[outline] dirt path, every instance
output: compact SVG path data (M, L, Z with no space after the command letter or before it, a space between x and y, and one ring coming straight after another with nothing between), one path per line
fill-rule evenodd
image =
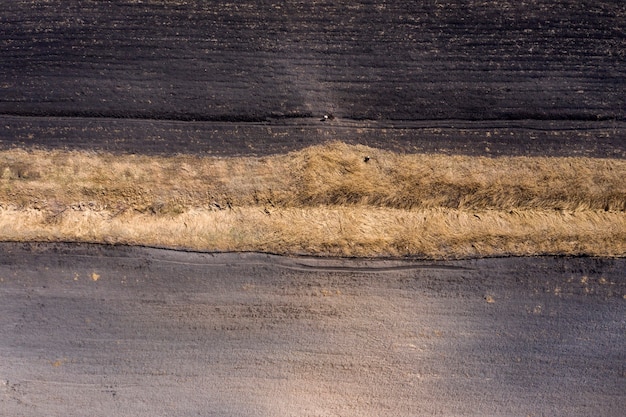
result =
M626 391L626 323L626 261L583 258L493 259L428 264L417 262L286 258L256 254L194 254L150 249L89 246L1 244L0 253L0 407L7 415L36 416L212 415L217 416L404 416L427 415L484 416L493 415L622 416Z
M0 149L9 149L16 146L26 148L99 150L117 153L136 153L154 155L170 155L178 153L222 156L263 155L278 154L301 149L328 141L340 141L351 144L358 144L405 153L436 153L478 156L579 156L603 158L626 158L626 122L484 121L452 121L389 122L336 120L331 123L324 123L315 118L295 120L270 120L260 123L205 122L188 122L165 120L35 117L0 116Z

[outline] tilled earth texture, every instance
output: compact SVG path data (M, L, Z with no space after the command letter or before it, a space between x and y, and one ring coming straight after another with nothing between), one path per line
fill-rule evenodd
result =
M441 152L475 154L626 156L626 3L622 1L539 0L515 1L288 1L99 1L77 0L38 1L2 0L0 16L0 147L31 146L101 149L120 152L164 153L265 154L295 149L330 139L413 152ZM323 114L335 116L322 123Z
M289 258L257 254L206 254L119 247L2 244L0 250L0 414L4 416L359 416L510 416L623 417L626 394L626 299L626 260L585 258L510 258L428 263L422 262Z

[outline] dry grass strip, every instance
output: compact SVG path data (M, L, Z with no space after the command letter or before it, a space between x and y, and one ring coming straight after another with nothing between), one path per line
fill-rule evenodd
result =
M222 158L187 156L155 157L59 151L16 150L0 152L0 240L23 241L83 241L167 246L204 250L244 250L350 256L415 256L427 258L451 258L500 255L581 254L603 256L626 256L626 160L575 158L485 158L437 155L401 155L361 146L331 143L284 155L256 158Z

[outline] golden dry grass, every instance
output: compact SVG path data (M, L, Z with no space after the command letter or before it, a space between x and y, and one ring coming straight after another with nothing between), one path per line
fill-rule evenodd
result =
M351 256L413 256L436 258L503 255L582 254L605 256L625 256L626 248L626 160L578 158L488 158L436 155L402 155L361 146L351 146L336 142L272 157L224 158L187 156L155 157L60 151L15 150L0 152L0 240L57 240L141 244L208 250L245 250Z

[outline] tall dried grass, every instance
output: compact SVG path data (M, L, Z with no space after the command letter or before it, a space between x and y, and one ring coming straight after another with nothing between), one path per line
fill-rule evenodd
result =
M158 245L206 250L244 250L360 256L405 255L435 258L500 255L567 254L626 256L626 160L573 158L485 158L437 155L402 155L361 146L331 143L284 155L256 158L220 158L191 156L155 157L60 151L15 150L0 152L0 240L63 240Z

